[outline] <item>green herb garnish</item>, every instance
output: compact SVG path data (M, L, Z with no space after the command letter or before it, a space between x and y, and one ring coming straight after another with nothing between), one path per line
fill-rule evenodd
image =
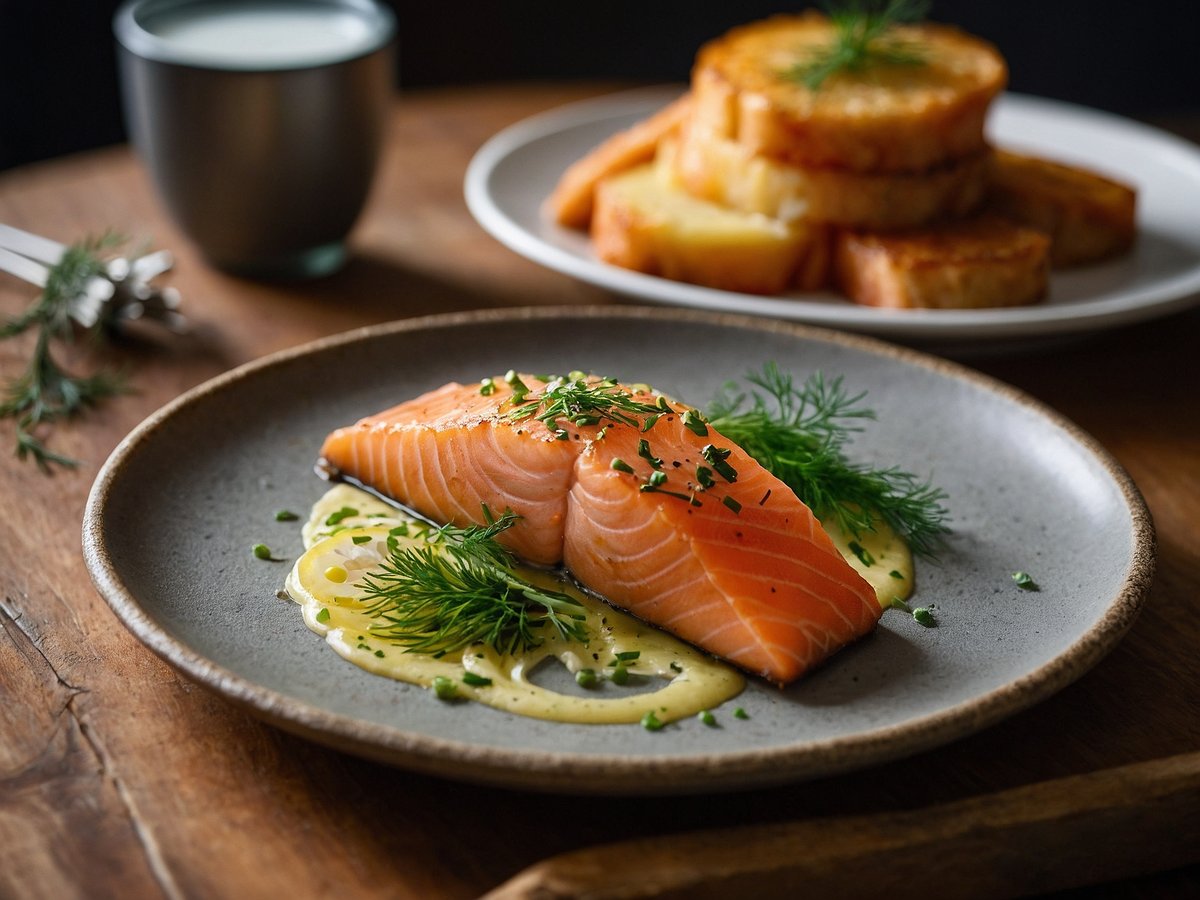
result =
M1030 591L1039 591L1040 587L1029 574L1023 571L1017 571L1012 573L1012 578L1015 584L1023 590Z
M484 676L481 676L473 672L467 671L462 678L463 683L472 686L480 687L491 686L493 683L492 679Z
M937 623L932 611L928 608L924 607L918 607L912 610L912 615L915 621L925 627L935 627Z
M275 520L279 522L289 522L299 520L299 515L289 510L283 509L285 510L280 510L275 513Z
M735 708L733 714L735 718L744 720L749 719L749 715L741 706Z
M926 0L844 0L827 11L836 34L828 47L822 47L784 71L784 77L801 83L815 92L833 75L843 72L860 72L874 66L919 66L926 62L925 52L919 44L899 38L894 32L894 26L921 21L928 13L931 4Z
M575 673L575 680L578 685L585 688L591 688L596 684L598 679L595 670L588 668L584 668Z
M458 698L457 685L450 679L445 676L438 675L434 677L432 684L432 688L438 699L445 701L450 701Z
M257 543L252 546L251 551L254 557L261 560L267 560L269 561L274 559L271 551L268 546L262 543Z
M323 608L316 614L315 618L318 623L324 623L329 621L331 616L330 612L328 608Z
M649 442L645 439L640 439L638 445L638 456L650 464L652 468L659 469L663 466L663 461L661 458L654 456L650 449Z
M23 313L0 324L0 339L14 337L32 329L37 330L33 351L24 372L4 385L0 402L0 418L13 418L16 428L16 454L19 460L32 459L43 473L51 474L53 467L75 468L79 461L50 450L43 441L43 432L55 422L72 417L110 397L127 392L124 378L103 370L87 376L73 375L61 366L51 354L51 344L55 339L68 344L73 342L75 325L72 314L81 298L86 295L89 282L106 271L101 253L121 243L119 237L107 236L69 246L59 261L49 269L45 286L37 300ZM84 330L87 336L98 343L107 338L112 323L103 317Z
M746 394L727 386L709 408L708 423L789 486L821 521L831 517L849 536L858 537L873 530L876 515L894 529L918 555L933 557L947 531L943 492L896 467L876 468L848 461L843 449L853 434L862 431L861 423L875 418L874 412L860 405L865 394L849 395L839 378L827 382L818 372L800 386L771 362L759 372L748 374L745 379L762 391Z
M637 400L632 392L611 378L594 378L580 372L573 372L568 376L549 376L546 385L536 394L523 385L524 390L520 394L514 387L513 408L504 415L508 421L518 421L532 417L555 430L559 419L575 424L597 424L604 419L628 425L640 425L638 416L645 414L659 414L672 411L661 396L653 404Z
M689 409L684 412L681 418L682 424L691 431L699 436L707 436L708 432L707 426L703 417L697 410Z
M476 643L484 643L500 653L516 653L541 645L546 630L555 632L564 638L586 643L588 638L582 604L567 594L542 588L514 573L514 556L495 539L518 519L509 511L497 520L485 509L488 525L463 528L445 526L429 531L422 546L396 547L378 570L365 576L359 585L369 614L383 622L371 628L375 636L406 647L410 651L442 655Z
M848 543L848 547L865 567L873 566L875 561L873 555L864 547L856 541L853 540Z
M360 511L355 508L345 506L327 516L324 524L327 526L336 526L346 519L358 515Z
M705 725L709 727L716 727L716 719L712 712L708 710L702 710L697 714L697 718Z
M649 731L655 731L660 730L664 727L662 722L658 719L653 710L645 713L641 719L641 724L643 728Z
M701 455L712 468L718 474L728 482L733 483L737 478L737 471L726 461L733 451L728 448L719 448L712 444L707 444L701 450ZM710 417L710 422L714 421Z

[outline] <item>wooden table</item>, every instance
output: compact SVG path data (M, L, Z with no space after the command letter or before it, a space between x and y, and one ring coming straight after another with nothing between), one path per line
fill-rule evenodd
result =
M1187 897L1200 881L1200 836L1175 828L1181 808L1200 813L1194 752L1200 749L1200 384L1200 309L1047 349L978 356L969 363L1033 394L1090 431L1128 470L1147 498L1160 537L1158 574L1144 612L1122 644L1092 672L1042 705L950 746L872 770L766 791L654 800L603 800L531 795L444 782L348 757L268 727L177 675L127 633L92 587L79 550L79 524L91 480L110 451L143 417L192 386L246 360L349 328L422 314L512 305L617 303L617 298L536 266L498 245L473 222L462 201L461 176L472 153L494 131L528 114L598 91L598 87L530 86L465 89L403 96L397 106L381 178L353 239L355 258L339 275L313 284L266 285L237 280L207 268L165 218L141 168L126 148L115 148L0 173L0 221L66 240L111 228L177 251L176 284L196 329L192 338L134 344L121 349L136 391L54 431L53 446L84 461L79 469L47 477L11 458L0 464L0 868L0 897L472 897L553 854L620 839L821 818L817 832L856 834L859 814L908 832L962 813L964 806L906 819L921 808L964 800L973 809L1037 809L1051 796L1044 792L977 801L979 795L1129 764L1153 764L1068 784L1055 796L1068 807L1099 787L1177 780L1167 807L1145 804L1093 835L1067 809L1042 847L1049 857L1007 866L982 848L959 843L911 845L921 863L909 885L936 897L960 892L983 868L993 887L967 892L997 897L1137 874L1126 886L1140 897ZM31 288L0 276L0 315L14 315L32 299ZM13 377L30 348L24 340L0 343L0 375ZM1148 849L1141 837L1166 820L1173 830ZM871 869L867 843L849 872ZM12 442L11 422L3 422L0 441Z

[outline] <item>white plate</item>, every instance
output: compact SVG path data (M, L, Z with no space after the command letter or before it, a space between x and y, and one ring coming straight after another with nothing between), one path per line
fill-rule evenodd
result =
M133 633L183 673L283 728L357 753L453 778L565 792L713 791L811 777L888 760L961 737L1041 700L1082 674L1112 647L1131 622L1145 595L1154 563L1149 515L1128 477L1107 454L1068 422L1016 391L955 365L866 339L786 323L681 310L593 307L582 309L507 310L402 322L351 334L257 361L200 386L153 415L120 444L97 478L84 520L85 558L98 588ZM843 376L850 392L865 391L879 418L854 444L857 458L929 475L947 492L954 536L939 564L919 565L916 604L937 606L937 629L890 610L875 633L784 691L754 680L737 700L716 710L720 729L688 719L651 733L636 725L569 725L524 718L476 704L446 705L426 690L369 674L343 661L303 624L296 606L276 598L289 564L257 560L248 548L261 541L289 560L300 553L299 527L274 520L275 509L306 510L327 488L311 471L322 440L331 429L443 383L519 368L557 372L577 367L649 382L674 395L706 402L723 382L772 359L802 379L815 370ZM1042 591L1023 593L1009 578L1015 568L1031 572ZM734 719L733 706L743 706L750 719Z
M483 227L512 250L545 266L619 293L652 302L774 317L904 339L931 340L977 340L1079 333L1124 324L1177 311L1200 299L1200 148L1148 126L1086 108L1028 96L1006 95L997 100L988 124L995 145L1085 166L1135 186L1139 196L1139 241L1133 253L1119 260L1052 275L1049 301L1037 306L981 310L886 310L857 306L830 293L791 293L768 298L711 289L629 271L598 261L585 235L556 225L541 214L540 206L565 168L606 137L648 115L679 94L679 89L653 88L580 102L529 118L497 134L480 149L467 170L465 188L468 207Z

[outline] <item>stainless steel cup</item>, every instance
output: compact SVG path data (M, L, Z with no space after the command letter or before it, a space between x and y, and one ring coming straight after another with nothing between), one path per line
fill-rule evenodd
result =
M369 0L127 0L114 16L125 112L131 138L171 216L211 263L222 269L253 277L307 277L330 273L345 261L345 240L365 202L378 161L393 84L394 17L389 9Z

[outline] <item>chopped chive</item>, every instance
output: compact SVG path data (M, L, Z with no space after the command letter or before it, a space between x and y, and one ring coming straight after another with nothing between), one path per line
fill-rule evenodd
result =
M758 503L759 506L763 506L771 496L772 490L768 489Z
M323 608L315 615L315 620L319 623L324 623L329 621L331 616L330 612L328 608Z
M629 678L629 671L623 664L618 663L609 677L614 684L623 685L627 683Z
M913 612L912 608L903 600L897 596L893 596L889 604L889 608L897 609L910 614Z
M674 411L670 406L665 396L659 395L656 399L655 406L666 413L670 413Z
M296 521L299 517L296 513L286 509L280 509L275 514L275 521L284 522Z
M384 658L385 656L384 652L381 650L376 650L374 653L375 656L379 658Z
M408 536L409 530L407 523L403 523L390 529L388 534L391 536Z
M355 535L350 538L355 545L362 545L370 542L373 538L369 535Z
M653 455L651 452L647 439L640 439L638 445L638 456L650 463L653 468L658 469L662 467L663 463L662 459Z
M480 385L480 394L484 396L490 396L496 392L497 388L494 379L490 377L486 377L481 380Z
M697 481L702 488L706 489L712 486L715 482L713 475L712 469L702 465L698 465L696 471L696 477Z
M473 672L468 671L463 674L462 680L465 684L478 687L489 686L493 684L492 678L481 676Z
M595 685L597 681L597 676L594 670L588 668L584 668L575 673L575 682L582 687L589 688Z
M743 708L739 706L734 710L733 714L735 718L744 720L749 719L749 716Z
M252 554L257 558L261 560L271 560L273 559L271 551L267 545L259 543L252 546Z
M673 661L669 664L671 670L677 673L682 673L683 669L677 662Z
M914 620L925 627L936 627L937 622L930 609L923 607L913 608L912 615Z
M869 551L856 541L850 541L848 547L865 566L872 566L875 561L873 556Z
M889 576L894 579L901 580L905 580L903 574L897 570L893 570L889 572Z
M735 514L740 513L742 506L738 501L730 496L726 495L722 500L723 504L733 511Z
M530 393L530 389L524 383L519 376L514 370L509 370L504 377L505 382L509 385L512 391L514 402L520 402Z
M641 724L647 731L656 731L663 729L663 723L658 719L653 710L645 713L641 720Z
M681 420L683 425L698 436L708 436L708 429L706 423L702 415L696 409L689 409L683 413Z
M629 474L634 474L634 469L627 463L618 457L614 457L610 464L611 469Z
M330 514L327 518L324 524L327 526L334 526L339 524L345 519L359 514L359 510L345 506L335 512Z
M445 701L456 699L457 695L457 687L452 680L444 676L439 675L434 677L432 687L438 699Z
M616 660L624 662L630 662L636 660L640 657L640 650L633 650L631 651L625 651L614 653Z
M654 487L659 487L667 481L668 477L665 472L659 471L654 471L649 477L647 481L648 484Z
M1028 573L1021 571L1015 571L1011 576L1016 585L1023 590L1032 591L1038 591L1041 589Z
M707 444L701 451L701 455L712 467L716 472L728 482L733 483L737 478L737 471L726 461L732 451L728 448L718 448L711 444Z
M705 725L709 727L716 727L716 719L712 712L708 710L702 710L697 714L697 718Z
M603 440L606 436L609 426L607 425L599 429L596 435L596 440Z
M657 422L661 417L662 413L657 413L648 416L644 421L640 429L642 433L649 431Z

